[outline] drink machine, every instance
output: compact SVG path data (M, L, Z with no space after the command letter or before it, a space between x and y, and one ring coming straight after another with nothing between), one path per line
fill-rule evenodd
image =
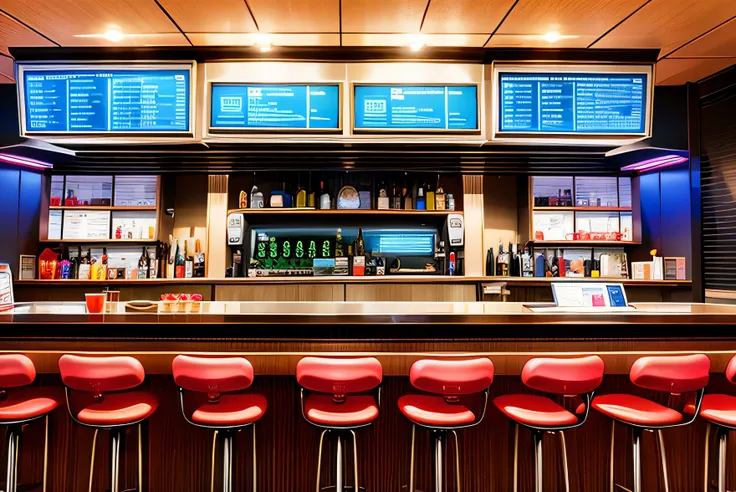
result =
M448 275L464 275L464 219L462 214L458 214L450 213L447 217L443 231L441 248L444 248L444 273Z
M225 276L232 277L240 277L244 276L243 261L243 250L245 230L245 223L244 214L240 213L230 213L227 219L227 241L232 254L232 266L228 270Z

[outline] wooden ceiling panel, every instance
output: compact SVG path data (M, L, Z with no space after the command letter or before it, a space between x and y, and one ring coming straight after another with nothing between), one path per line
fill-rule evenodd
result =
M669 58L690 57L736 57L736 18L735 18L691 43L684 46L671 54Z
M609 33L593 46L597 48L661 48L661 56L665 56L680 46L736 15L736 0L653 0Z
M108 45L118 45L123 43L114 43L98 38L79 38L74 35L101 34L110 29L116 29L125 34L148 34L177 33L179 32L153 0L7 0L2 2L2 9L62 45L98 45L102 40ZM140 45L140 41L134 40L135 45Z
M1 13L0 14L0 53L8 53L8 47L34 47L53 46L55 45L43 37L19 23Z
M410 43L410 38L405 34L375 33L356 33L354 34L343 34L342 39L343 46L374 46L385 47L408 46ZM484 34L422 34L421 39L422 43L429 47L482 47L486 41L488 36Z
M309 33L340 33L340 21L339 0L247 0L261 32L268 33L292 33L296 32Z
M736 64L736 57L732 58L704 58L682 59L667 58L660 61L656 64L656 81L657 85L680 85L689 82L696 82L706 77L722 70Z
M520 0L499 28L497 34L521 34L540 35L550 32L557 32L562 35L594 36L594 40L611 28L643 4L646 0Z
M485 46L487 47L528 48L552 48L556 49L563 48L585 48L597 38L597 36L589 35L584 35L564 37L553 43L548 42L540 35L494 34Z
M514 0L431 0L422 27L422 33L484 33L489 34L494 31L505 15L514 4Z
M339 46L340 42L340 36L338 33L332 34L302 34L284 33L282 34L270 34L268 39L273 46L273 52L277 54L278 46ZM253 46L257 39L255 34L245 33L189 33L188 37L195 46Z
M0 83L14 83L14 64L13 59L5 56L0 56Z
M343 0L342 5L342 27L344 33L418 33L427 4L427 0Z
M255 32L257 29L250 13L243 0L159 0L162 5L184 32L222 32L226 33L233 32Z

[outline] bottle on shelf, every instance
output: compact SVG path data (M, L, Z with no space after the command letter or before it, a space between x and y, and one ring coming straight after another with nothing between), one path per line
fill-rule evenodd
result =
M240 209L244 209L248 207L248 195L245 191L241 190L239 194L239 207Z
M396 184L394 184L392 193L391 204L391 208L395 210L400 210L402 207L402 197L398 187Z
M412 210L414 209L413 200L412 194L410 189L405 187L402 191L404 207L402 207L406 210Z
M255 184L254 184L251 190L250 195L250 208L255 209L259 209L264 208L264 199L263 194Z
M300 179L300 175L301 174L297 173L297 188L298 190L296 194L295 205L298 208L305 208L307 205L307 193L306 189L302 187Z
M518 249L518 245L515 246L511 243L509 243L509 275L512 277L520 277L520 267Z
M443 188L440 183L440 176L438 175L437 183L437 187L435 197L435 206L436 210L446 210L446 196Z
M509 266L507 255L503 249L503 243L499 243L499 250L497 258L496 267L496 276L508 276L509 274L508 266Z
M453 194L447 194L446 197L446 210L450 211L454 211L455 209L455 199Z
M566 269L567 267L566 262L564 258L564 250L560 248L558 256L558 267L559 277L565 277L566 275Z
M82 251L80 245L80 262L78 270L78 279L89 279L90 277L91 266L90 259L90 251L88 250Z
M202 250L201 243L200 239L195 239L195 248L193 268L193 276L198 278L205 277L205 256Z
M191 237L185 240L184 254L185 266L185 278L193 278L193 268L194 262L193 249L193 239Z
M424 194L424 184L420 185L419 186L417 190L416 207L417 210L426 210L426 198Z
M175 269L176 257L177 251L173 236L170 233L169 238L169 243L167 249L167 257L166 278L170 279L175 278Z
M534 265L531 248L528 247L523 250L520 261L521 261L521 277L534 277Z
M148 247L142 247L142 253L138 261L137 276L138 279L143 279L147 278L149 270L148 260L149 262Z
M486 257L485 276L495 276L495 264L494 251L492 247L488 249Z
M547 266L546 257L546 251L543 253L538 253L538 255L534 261L534 269L535 277L546 277Z
M553 254L549 257L548 262L550 266L549 269L549 275L547 276L554 277L559 277L559 259L557 255L557 249L553 250Z
M316 202L315 198L316 198L314 190L312 188L312 176L310 171L309 175L309 179L307 197L307 207L312 208L316 208Z
M70 250L69 255L69 279L78 279L78 272L79 262L81 254L81 246L76 255L72 255Z
M156 251L154 248L154 252L149 252L148 258L148 262L147 266L148 266L147 278L152 279L158 277L158 260Z
M365 246L362 233L362 228L359 228L357 237L355 241L354 246L353 269L352 274L355 276L364 276L365 274L366 257L365 254Z
M387 192L385 182L381 181L379 185L378 197L377 200L377 209L382 210L389 209L390 201Z
M331 209L331 200L329 192L325 189L324 181L320 181L320 194L319 209L323 210L327 210Z
M179 240L177 237L175 244L175 269L174 278L185 278L185 262L183 252L180 247Z
M270 195L269 206L272 208L289 208L290 206L287 194L285 190L285 182L282 182L282 190L273 190Z
M100 266L98 272L97 280L106 280L108 276L108 258L107 251L105 247L103 247L103 252L102 256L100 260Z
M436 207L436 202L435 193L432 189L431 184L427 183L426 188L426 210L434 211Z

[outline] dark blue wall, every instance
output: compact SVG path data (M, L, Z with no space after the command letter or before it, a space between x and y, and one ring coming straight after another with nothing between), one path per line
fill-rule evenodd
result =
M0 164L0 262L9 263L17 278L19 267L19 255L24 254L38 255L39 224L42 178L40 173L17 167ZM11 84L0 84L0 137L17 136L19 132L17 110L16 86Z

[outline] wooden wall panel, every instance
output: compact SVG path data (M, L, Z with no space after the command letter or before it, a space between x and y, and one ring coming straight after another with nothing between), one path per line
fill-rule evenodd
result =
M220 285L215 288L216 301L333 301L340 302L345 300L344 293L344 285L340 284L282 284L278 285Z
M298 387L293 377L258 377L250 391L266 395L270 407L257 426L258 490L272 492L314 491L318 443L320 431L303 420L299 411ZM146 492L200 492L209 490L212 435L209 431L195 428L184 421L177 407L177 389L170 376L151 376L143 387L156 395L161 405L148 424ZM408 483L411 425L398 410L397 401L400 396L414 391L406 377L385 377L383 385L383 398L378 420L370 427L357 431L361 483L368 491L398 491ZM512 456L509 451L513 435L507 419L491 403L495 396L526 391L517 376L500 376L493 381L486 418L479 426L459 432L463 491L494 492L510 490ZM63 407L52 413L48 492L86 492L93 431L72 423ZM587 424L566 433L570 474L570 491L608 492L608 463L610 444L611 421L592 411ZM672 491L702 491L705 427L701 420L693 425L664 431L669 473L669 486ZM35 423L24 432L20 458L20 480L25 483L40 478L42 449L42 423ZM560 452L556 435L546 434L544 440L544 491L549 492L564 491ZM642 454L643 491L664 490L654 434L644 433ZM251 434L249 429L237 434L235 443L234 490L250 490ZM429 431L417 429L416 485L419 490L431 490L430 477L431 465ZM533 455L530 431L519 429L519 492L532 492ZM616 481L630 489L632 481L624 481L630 473L630 442L626 441L627 431L619 425L616 435ZM108 479L108 432L100 432L93 490L104 490ZM598 390L599 394L626 392L649 397L656 395L633 387L627 376L607 376ZM135 441L133 433L126 448L125 487L132 488ZM722 375L712 375L709 391L730 392L732 388ZM46 386L60 387L58 376L41 376L40 383ZM322 485L326 485L332 448L328 444L323 460L326 469ZM728 460L728 477L736 474L736 460ZM450 481L447 492L455 492ZM221 469L219 451L217 473Z
M173 231L174 237L182 240L191 236L193 230L195 239L200 239L202 251L208 252L207 216L208 192L208 183L202 176L194 175L180 175L176 177L175 188L176 192L175 205L175 211ZM166 242L169 238L162 237Z
M206 211L207 215L206 228L207 233L206 264L205 276L212 278L225 278L227 261L226 257L228 253L226 228L227 230L228 175L209 175L208 179L207 204Z
M484 190L483 197L483 252L487 252L488 248L492 248L497 256L499 242L504 243L504 250L508 249L509 242L516 244L519 240L519 216L520 212L517 201L517 176L485 176L483 183Z
M465 235L464 246L464 276L484 276L485 254L483 247L484 215L484 175L463 175L463 202Z
M394 301L435 302L473 302L477 300L476 285L439 285L417 284L346 284L345 289L345 300L349 302Z

